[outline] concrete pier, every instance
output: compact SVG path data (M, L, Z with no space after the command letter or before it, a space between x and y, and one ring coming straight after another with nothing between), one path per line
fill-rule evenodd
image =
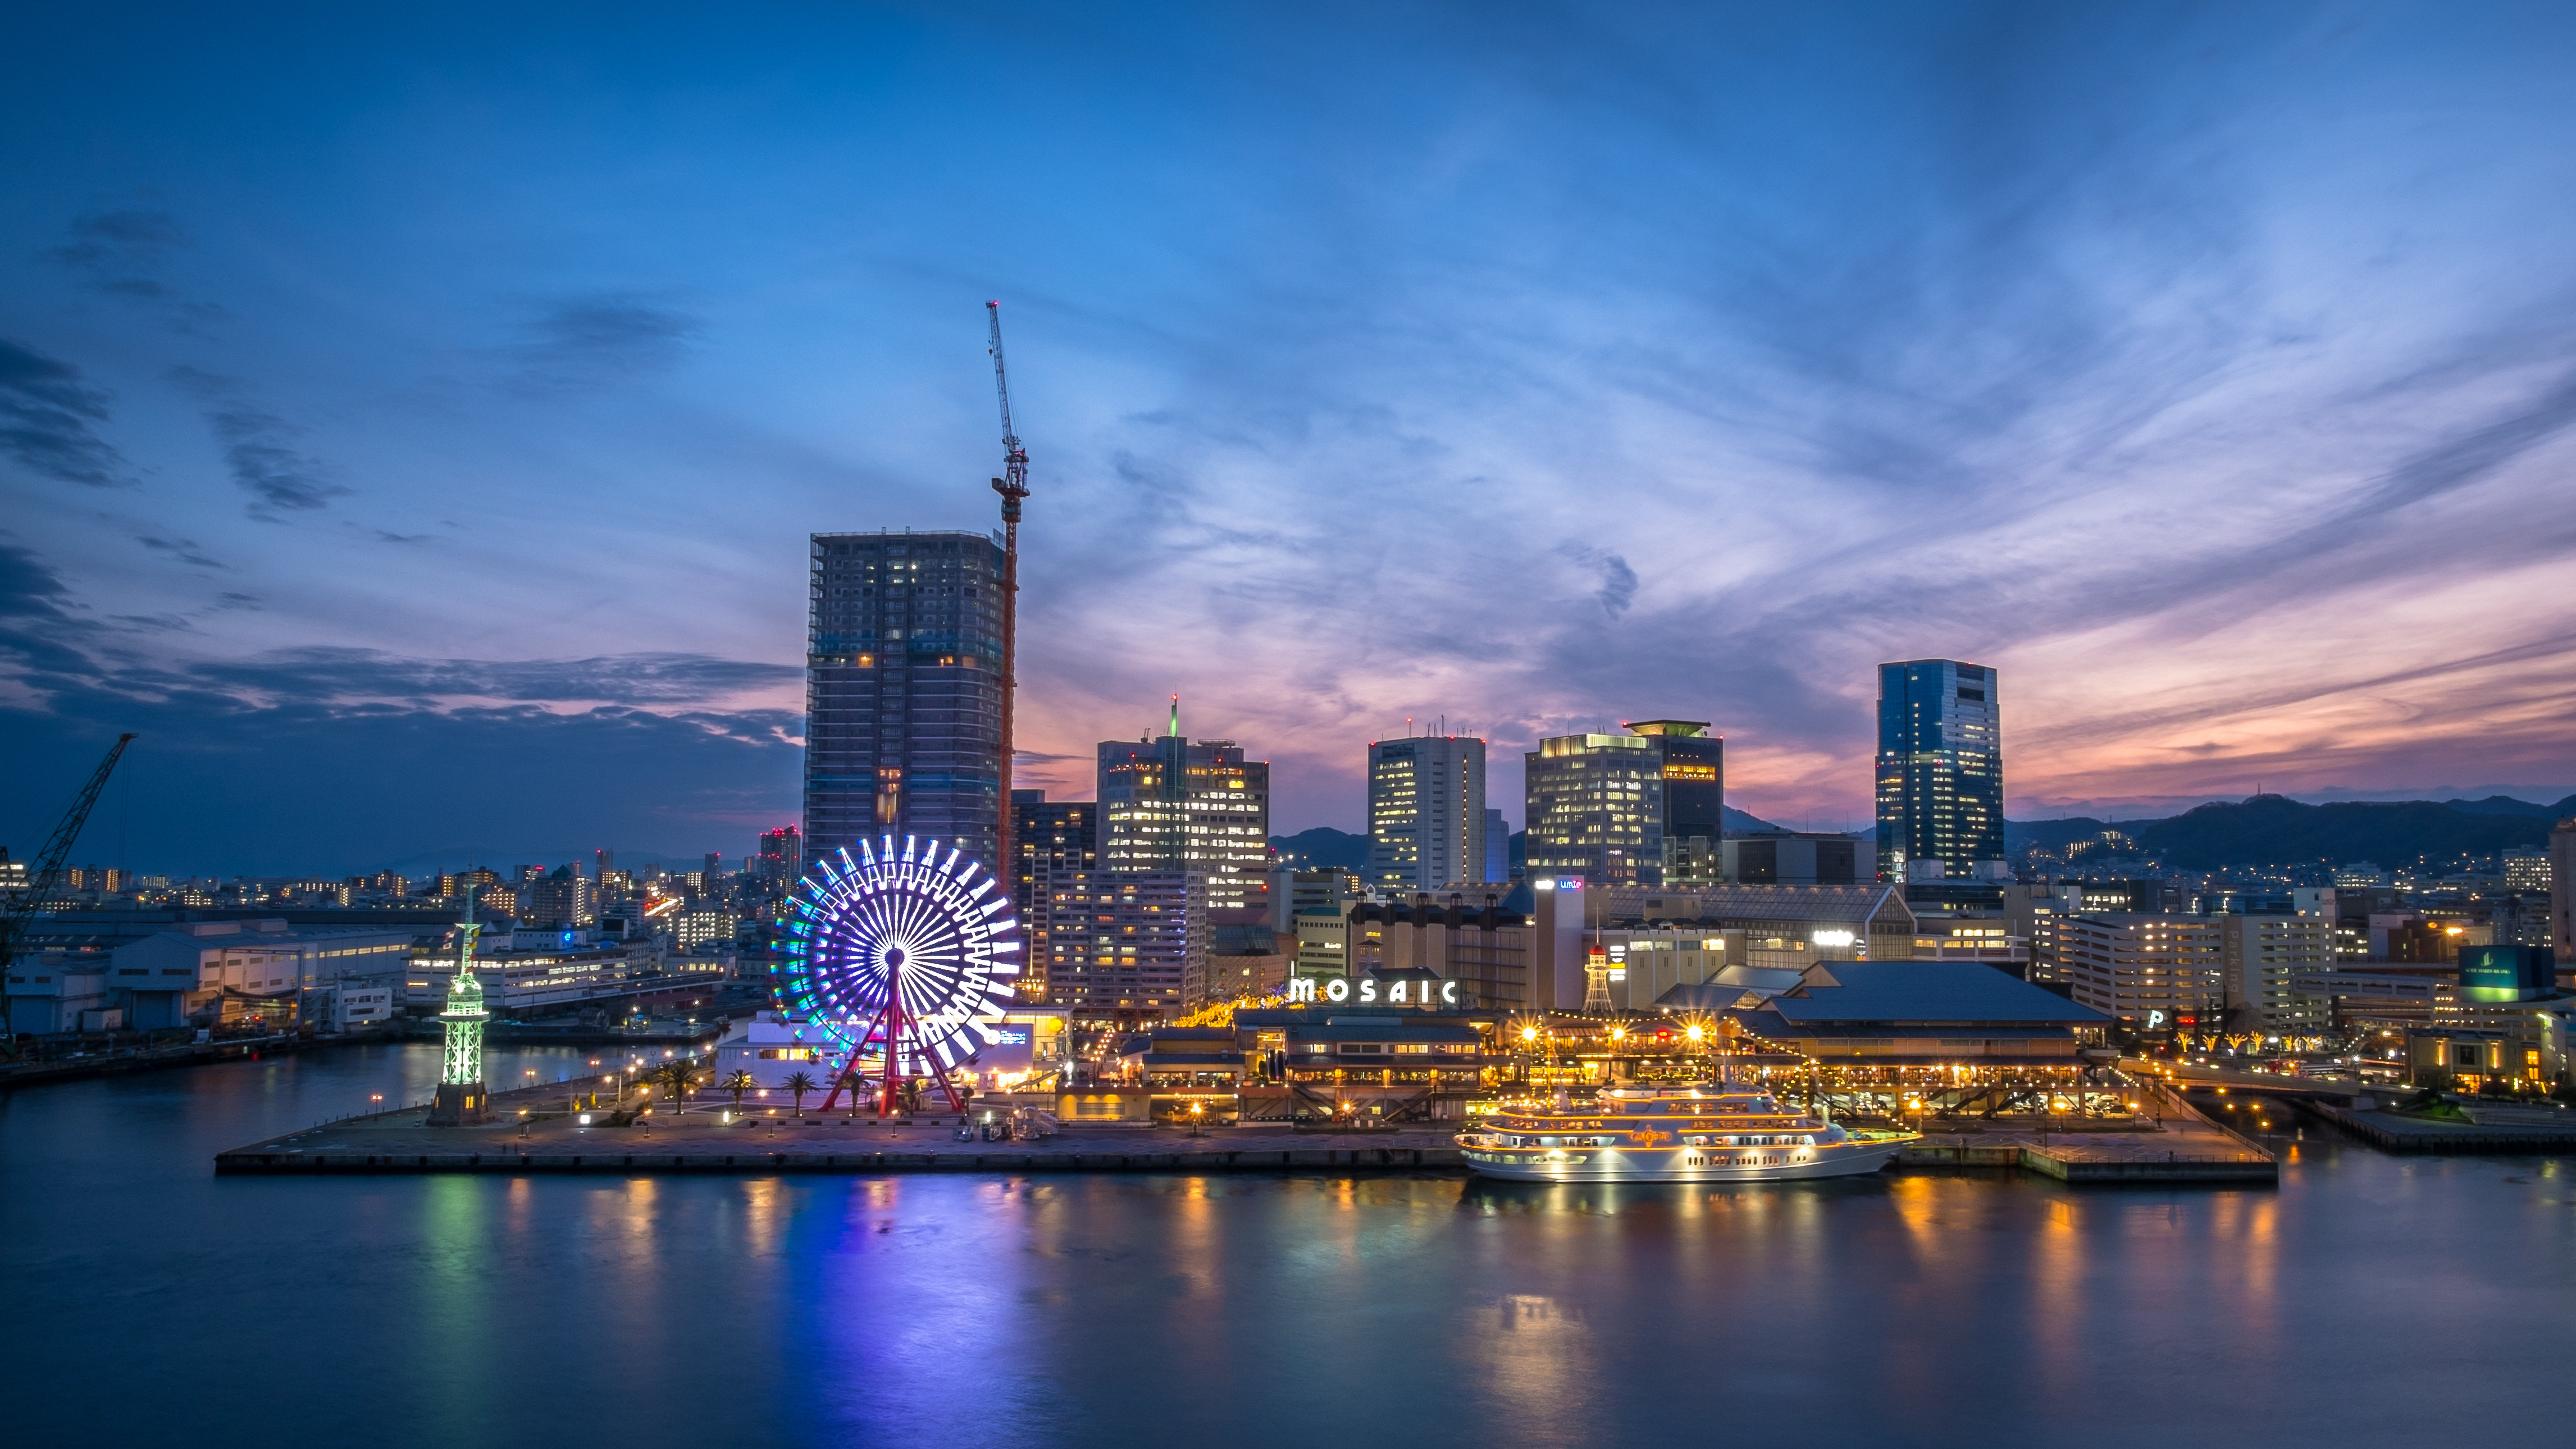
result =
M2465 1109L2472 1121L2452 1122L2429 1120L2387 1110L2356 1111L2325 1102L2301 1102L2298 1108L2383 1150L2394 1153L2435 1154L2576 1153L2576 1111L2550 1105L2469 1103Z
M1939 1123L1927 1124L1925 1138L1904 1148L1898 1161L1908 1167L1947 1166L2012 1167L2073 1183L2224 1181L2277 1183L2280 1169L2274 1154L2207 1117L2176 1093L2152 1086L2142 1089L2160 1102L2161 1121L2138 1122L2136 1130L2104 1131L2085 1125L2071 1131L2041 1131L2036 1126L1976 1124L1981 1130L1941 1131Z
M761 1105L736 1114L718 1092L674 1116L661 1109L631 1125L610 1125L610 1111L594 1110L587 1126L575 1104L593 1083L550 1084L492 1095L493 1124L474 1127L428 1126L422 1106L319 1125L217 1155L215 1170L224 1175L340 1175L448 1173L720 1173L1061 1172L1208 1173L1325 1170L1371 1172L1464 1171L1464 1159L1449 1126L1383 1131L1303 1131L1275 1124L1208 1128L1199 1136L1179 1127L1070 1124L1051 1138L1020 1141L956 1141L953 1112L884 1121L867 1114L795 1115L792 1108ZM1907 1148L1898 1161L1907 1168L2010 1167L2069 1182L2278 1181L2274 1157L2176 1101L2159 1131L2047 1133L2006 1129L1934 1135Z
M203 1043L186 1042L160 1046L104 1049L75 1056L0 1064L0 1090L128 1073L282 1055L341 1045L398 1040L395 1034L382 1031L363 1031L327 1036L302 1036L291 1033L231 1038Z
M711 1093L677 1116L661 1109L629 1126L608 1126L610 1111L593 1111L586 1126L567 1091L587 1093L593 1083L553 1084L492 1095L493 1124L475 1127L430 1127L421 1107L324 1124L217 1155L217 1174L288 1175L462 1173L1033 1172L1275 1172L1284 1170L1395 1171L1463 1168L1464 1160L1448 1128L1405 1131L1303 1132L1282 1126L1214 1127L1195 1137L1186 1128L1076 1124L1049 1138L1025 1141L956 1141L954 1113L886 1120L846 1113L795 1115L791 1107L730 1112L723 1093Z

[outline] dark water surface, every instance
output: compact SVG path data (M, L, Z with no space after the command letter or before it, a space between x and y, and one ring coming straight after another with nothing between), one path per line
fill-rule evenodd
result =
M2073 1190L2015 1177L1912 1176L1757 1188L1524 1188L1445 1178L896 1177L214 1179L212 1153L362 1106L368 1093L425 1094L435 1047L382 1046L26 1090L0 1102L0 1275L10 1329L0 1348L0 1441L14 1445L783 1446L1575 1444L2123 1445L2566 1442L2576 1361L2576 1162L2559 1159L2393 1159L2308 1129L2278 1190ZM570 1050L493 1053L495 1082L587 1061Z

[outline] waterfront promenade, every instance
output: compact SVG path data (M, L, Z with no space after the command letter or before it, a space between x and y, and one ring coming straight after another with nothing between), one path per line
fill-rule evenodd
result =
M1048 1172L1114 1173L1464 1170L1449 1126L1377 1131L1296 1130L1284 1125L1213 1126L1196 1135L1184 1127L1070 1123L1046 1138L1014 1141L957 1140L954 1113L881 1120L868 1113L795 1114L791 1108L730 1111L719 1093L677 1116L660 1109L627 1125L611 1125L608 1110L584 1113L573 1105L595 1081L551 1084L494 1094L495 1123L477 1127L431 1127L421 1106L315 1125L221 1153L214 1164L219 1174L282 1176L445 1173ZM2130 1130L2046 1130L1994 1123L1967 1124L1908 1146L1898 1161L1907 1168L2010 1167L2070 1182L2274 1182L2280 1170L2273 1154L2168 1094L2161 1123Z
M674 1116L660 1110L627 1126L610 1126L608 1111L568 1110L568 1094L596 1083L545 1085L493 1095L496 1123L470 1128L428 1126L421 1106L322 1124L217 1155L217 1173L248 1175L431 1173L1055 1172L1400 1171L1464 1167L1449 1127L1391 1131L1297 1131L1283 1126L1213 1127L1194 1137L1187 1128L1072 1124L1043 1140L957 1141L955 1114L881 1120L869 1114L729 1113L720 1094Z

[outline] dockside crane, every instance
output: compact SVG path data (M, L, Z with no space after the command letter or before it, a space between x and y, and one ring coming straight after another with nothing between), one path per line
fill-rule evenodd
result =
M28 889L0 912L0 973L12 964L37 910L59 884L72 849L116 764L135 735L129 732L119 736L54 829L34 863ZM15 1031L0 1029L0 1056L16 1057Z
M1015 685L1017 565L1017 534L1024 500L1029 496L1026 453L1014 429L1010 409L998 300L987 302L990 338L1005 453L1005 476L993 478L991 486L1000 496L1005 532L1001 630L1000 701L998 860L992 864L1005 886L1016 892L1017 868L1013 850L1011 788L1014 760L1013 730Z

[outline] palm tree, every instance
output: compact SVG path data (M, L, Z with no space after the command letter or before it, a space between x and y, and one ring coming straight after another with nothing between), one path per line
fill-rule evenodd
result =
M748 1071L739 1069L719 1083L721 1089L730 1091L733 1098L733 1106L736 1113L740 1112L743 1095L748 1091L756 1089L757 1081Z
M781 1085L793 1095L796 1115L801 1117L801 1102L804 1095L821 1087L807 1072L800 1070L789 1075Z
M698 1065L693 1059L674 1059L662 1065L653 1074L671 1093L674 1114L684 1110L686 1092L697 1083Z

